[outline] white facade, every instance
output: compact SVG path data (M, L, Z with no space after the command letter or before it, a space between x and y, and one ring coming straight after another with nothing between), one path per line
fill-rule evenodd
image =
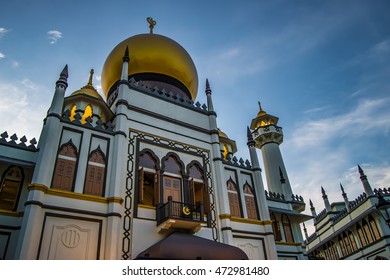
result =
M267 174L272 180L267 179L269 190L264 189L262 175L256 149L265 130L275 130L282 137L281 128L272 123L248 129L248 146L251 157L249 161L235 158L235 142L218 130L216 114L213 108L211 91L207 82L206 93L208 102L206 106L150 86L127 76L128 60L123 59L121 79L113 89L107 103L98 95L91 82L80 90L65 97L67 85L67 67L61 74L42 131L37 148L33 140L30 146L3 133L0 139L0 172L2 188L0 192L0 259L125 259L148 258L144 252L176 231L240 248L251 259L307 259L299 224L311 217L301 214L305 206L302 197L293 196L278 145L282 142L262 145ZM6 197L16 205L4 204ZM149 163L143 161L143 156L150 158ZM17 193L6 194L11 189Z

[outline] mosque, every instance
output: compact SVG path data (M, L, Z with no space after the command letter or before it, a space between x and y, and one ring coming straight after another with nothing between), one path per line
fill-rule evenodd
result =
M39 141L20 138L11 132L3 132L0 137L0 259L124 260L137 259L308 259L308 254L300 225L314 217L302 213L305 209L304 199L293 192L279 146L283 141L283 132L278 118L265 112L260 105L258 113L247 127L247 143L250 159L237 159L237 144L219 128L217 114L214 109L212 89L208 80L203 81L199 90L197 71L192 59L185 49L171 38L153 33L154 21L149 17L150 33L134 35L116 45L106 59L102 72L102 98L93 85L93 69L85 86L72 93L67 93L68 66L64 67L56 82L51 104L45 117ZM206 95L207 105L197 102L198 91ZM257 148L262 154L264 173L260 165ZM266 190L263 183L263 176L268 184ZM314 249L323 246L319 241Z

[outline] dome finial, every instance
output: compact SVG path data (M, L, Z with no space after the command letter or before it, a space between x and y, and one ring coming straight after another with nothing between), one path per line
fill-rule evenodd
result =
M259 102L258 100L258 104L260 112L264 112L264 110L262 108L260 100Z
M156 20L155 22L152 17L147 17L147 21L149 24L150 34L153 34L153 29L156 24Z
M90 73L88 84L90 86L92 86L92 80L93 78L94 70L95 69L91 68Z

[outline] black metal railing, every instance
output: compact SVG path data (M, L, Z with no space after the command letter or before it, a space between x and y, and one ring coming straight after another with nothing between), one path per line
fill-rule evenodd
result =
M204 209L203 204L198 204L196 205L187 203L172 201L172 197L168 197L168 202L164 204L157 205L156 211L157 225L161 224L163 222L168 219L178 219L194 221L203 222L205 221Z

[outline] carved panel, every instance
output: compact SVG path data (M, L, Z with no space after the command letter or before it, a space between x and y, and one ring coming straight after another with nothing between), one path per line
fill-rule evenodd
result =
M39 259L60 260L84 260L97 259L100 246L100 223L95 221L74 219L48 216L46 216L40 247Z

